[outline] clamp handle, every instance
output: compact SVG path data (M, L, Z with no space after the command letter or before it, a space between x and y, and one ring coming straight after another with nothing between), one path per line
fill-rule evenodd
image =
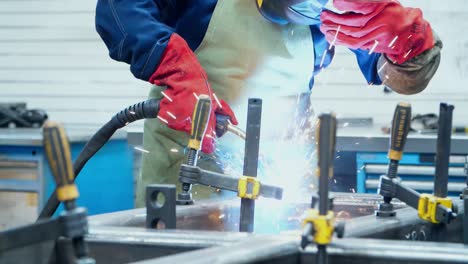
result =
M75 200L79 195L76 185L74 183L74 175L69 142L63 126L55 122L48 121L44 124L43 131L43 142L47 158L55 181L57 185L57 199L62 202Z
M211 110L211 98L207 95L200 95L198 100L195 106L192 117L192 124L189 142L188 143L188 147L195 150L200 150L203 137L205 133L210 116ZM188 164L191 165L193 164Z
M400 102L395 109L392 123L390 143L390 148L388 154L388 159L399 161L402 157L404 148L411 123L411 104L404 102Z

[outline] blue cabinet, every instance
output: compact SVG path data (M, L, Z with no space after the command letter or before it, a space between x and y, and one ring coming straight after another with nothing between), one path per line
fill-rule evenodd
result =
M432 193L434 180L435 166L433 154L405 153L400 163L398 173L402 181L405 185L414 189L419 192ZM388 161L387 153L375 152L356 152L357 184L357 192L364 193L376 193L380 175L386 174ZM466 177L464 171L464 155L458 156L451 156L450 160L449 175L449 183L448 187L449 195L454 196L459 194L466 185L465 182Z

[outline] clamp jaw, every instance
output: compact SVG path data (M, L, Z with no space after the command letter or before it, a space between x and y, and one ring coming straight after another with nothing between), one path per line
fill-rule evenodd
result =
M326 245L330 244L334 233L338 238L342 238L344 234L345 227L344 222L335 222L335 217L334 212L330 210L326 215L320 215L317 209L310 209L306 212L306 216L303 222L304 229L301 242L301 247L304 248L309 244L313 242L318 245Z
M216 188L237 192L239 198L256 199L260 196L267 198L282 200L283 188L261 183L259 180L253 177L243 176L239 178L223 174L201 169L199 167L182 164L180 169L179 180L181 183L190 184L199 184Z

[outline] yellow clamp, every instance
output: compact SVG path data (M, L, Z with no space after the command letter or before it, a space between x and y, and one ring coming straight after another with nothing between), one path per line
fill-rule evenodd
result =
M440 222L436 219L436 215L437 207L439 204L449 209L453 208L452 207L452 200L449 198L442 198L429 194L421 194L418 204L418 216L422 219L436 224Z
M260 182L254 177L247 176L243 176L239 178L238 185L238 197L242 198L251 199L257 199L259 195L260 189ZM252 192L248 193L248 183L252 184Z
M59 201L69 201L78 198L79 194L77 188L75 184L69 184L57 188L57 197Z
M327 215L320 215L317 210L313 209L309 209L306 214L303 224L311 223L313 226L314 233L313 235L315 243L319 245L326 245L331 242L334 231L334 225L335 219L333 211L328 211Z

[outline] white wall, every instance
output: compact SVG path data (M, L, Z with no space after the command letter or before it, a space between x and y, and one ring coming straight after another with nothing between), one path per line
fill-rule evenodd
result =
M94 24L95 0L0 0L0 101L26 101L30 107L45 108L52 119L59 120L70 126L97 126L102 124L121 108L145 99L149 85L132 77L127 65L113 61L109 57L105 46L95 31Z
M114 112L127 105L145 99L149 85L135 79L130 73L127 65L112 61L107 54L107 50L94 29L94 16L95 0L0 0L0 101L26 101L30 107L46 108L52 119L59 120L70 126L97 126L108 120ZM468 8L465 0L453 0L442 3L438 0L412 1L402 1L414 6L420 6L428 19L444 41L443 58L439 71L427 90L420 95L408 97L393 95L384 95L380 87L369 87L359 72L352 54L345 49L338 49L334 64L318 78L314 90L314 105L317 111L331 109L343 116L373 116L379 120L390 120L395 104L402 99L413 103L414 112L437 112L439 101L445 101L455 104L455 122L468 124L468 103L467 77L468 67L468 35L466 31L468 27Z

